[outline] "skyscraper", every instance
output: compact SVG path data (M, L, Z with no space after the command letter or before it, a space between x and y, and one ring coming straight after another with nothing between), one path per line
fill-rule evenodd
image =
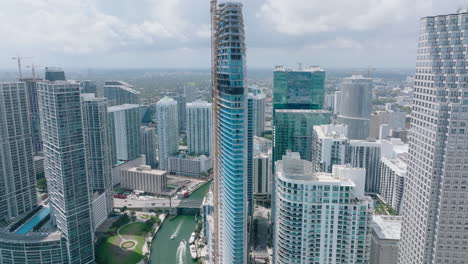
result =
M45 80L50 81L64 81L66 80L64 71L61 68L57 67L46 67L45 70Z
M186 112L187 122L187 137L188 149L189 153L200 155L205 155L209 156L212 155L212 131L213 127L212 122L212 104L205 101L198 100L187 104Z
M348 145L347 132L347 125L335 125L331 124L329 125L322 125L313 127L311 151L312 153L312 159L313 170L317 172L326 172L331 173L333 165L341 165L346 163Z
M37 80L35 79L23 79L26 85L27 96L28 100L28 106L30 118L31 125L31 129L33 148L34 154L38 155L37 154L42 151L42 139L41 134L40 119L38 103Z
M106 216L113 208L112 170L113 162L111 142L111 127L109 123L108 102L106 98L101 98L95 97L94 93L82 94L82 104L84 131L87 154L87 159L88 175L90 182L91 191L96 195L104 193L106 206L103 208Z
M421 19L420 24L414 91L412 105L412 118L409 142L408 174L403 205L403 218L399 256L399 264L428 263L468 263L468 221L468 187L467 183L468 161L468 140L466 136L468 120L468 79L466 73L466 42L468 35L468 12L464 10L454 14L425 17Z
M332 173L313 172L311 162L300 159L300 154L288 152L282 159L276 163L275 214L275 223L276 227L273 236L273 263L281 264L298 263L367 263L369 255L369 230L372 211L372 199L364 195L365 170L342 165L334 165Z
M80 92L83 93L89 93L97 95L97 87L96 83L92 81L87 80L85 81L81 81L80 86Z
M265 131L265 103L266 98L265 94L256 94L249 93L248 95L248 99L249 109L251 109L251 116L254 136L262 136L264 131Z
M277 66L274 71L274 83L273 98L274 110L279 109L322 109L324 101L324 93L325 71L319 67L314 66L296 69L287 69L282 66Z
M342 93L341 96L341 106L337 118L337 122L348 126L348 139L358 139L363 140L367 139L369 132L370 115L372 110L372 79L357 75L353 75L352 77L346 78L342 84L340 89Z
M83 122L80 98L79 83L62 81L58 82L38 82L40 116L41 117L42 135L44 146L46 179L48 183L49 197L52 217L66 242L65 243L69 257L69 263L83 264L88 263L94 263L93 231L91 212L90 187L87 175L86 150L83 127Z
M283 155L285 155L288 150L300 153L302 159L311 161L312 157L312 136L313 126L326 124L330 123L330 112L325 110L309 110L287 109L280 109L275 111L274 117L275 121L274 136L273 161L281 159Z
M110 118L110 122L112 137L111 139L113 152L114 160L125 161L133 160L141 155L140 146L141 146L140 137L140 112L139 105L125 104L124 105L120 105L109 107L108 110Z
M187 120L186 115L187 99L185 95L179 95L175 97L176 102L177 100L178 112L178 125L179 133L186 133L186 124Z
M104 92L104 96L109 100L109 105L111 106L127 104L135 104L140 105L140 91L135 90L133 86L125 82L121 81L106 81L103 87Z
M158 149L159 169L164 170L168 170L168 157L172 156L178 152L178 115L177 102L173 99L169 97L164 97L156 103L156 116L158 144Z
M37 205L36 184L36 179L34 171L33 151L26 86L24 82L13 82L11 83L0 83L0 116L0 220L8 220L29 211Z
M350 140L348 150L348 161L353 167L358 168L365 168L366 172L365 191L369 192L380 193L380 176L381 148L381 143L378 141L354 140Z
M229 2L216 5L216 1L212 1L213 51L213 94L214 116L214 173L215 183L214 187L215 195L214 199L215 211L215 234L217 234L215 254L218 263L247 263L247 226L248 222L247 211L247 173L246 169L247 163L247 108L246 65L246 53L244 29L242 10L242 4Z
M146 164L152 167L153 168L157 168L157 132L155 127L151 127L143 126L140 129L141 150L142 154L144 154L146 158Z

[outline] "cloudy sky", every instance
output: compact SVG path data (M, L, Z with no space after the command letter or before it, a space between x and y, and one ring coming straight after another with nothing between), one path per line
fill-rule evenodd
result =
M10 58L17 54L25 57L34 56L35 65L51 66L105 68L130 68L141 67L164 68L207 68L210 64L209 0L0 0L0 30L2 37L0 43L0 68L15 68L15 62ZM293 65L300 62L328 67L364 67L371 65L378 67L414 67L416 43L420 17L432 15L454 13L459 7L468 7L468 0L243 0L248 52L247 59L249 68L270 68L278 64ZM26 65L32 60L25 60Z

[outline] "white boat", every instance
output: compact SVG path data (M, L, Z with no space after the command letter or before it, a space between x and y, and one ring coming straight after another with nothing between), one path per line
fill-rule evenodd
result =
M197 253L195 245L190 245L190 252L191 256L193 259L197 259Z
M193 244L195 241L195 233L194 231L191 235L191 236L189 240L189 244Z
M169 238L172 240L176 237L174 234Z

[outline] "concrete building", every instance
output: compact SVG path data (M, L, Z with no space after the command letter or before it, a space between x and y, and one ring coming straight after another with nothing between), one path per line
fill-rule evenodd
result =
M22 79L26 85L27 96L28 102L28 108L30 117L30 124L32 136L32 139L34 155L38 155L42 150L42 139L41 135L40 116L39 112L38 99L37 82L41 80L31 78L33 79Z
M246 83L246 57L245 36L242 9L242 3L222 2L214 11L217 18L215 27L217 31L215 45L213 45L213 60L215 60L213 72L213 104L217 106L217 110L214 114L213 136L214 140L214 170L215 230L216 238L215 249L216 263L248 263L248 235L247 231L248 221L248 198L247 191L248 177L247 173L248 121L247 88Z
M332 112L334 111L335 96L335 92L331 93L326 93L324 99L324 109L328 110Z
M50 81L64 81L66 80L64 71L61 68L57 67L46 67L45 70L45 80Z
M37 179L39 175L45 176L44 175L44 156L42 155L35 155L33 158L34 165L34 169L36 177Z
M211 156L212 152L212 143L213 139L212 134L213 127L212 116L212 104L202 100L198 100L191 103L188 103L186 108L187 138L188 152L192 154L199 155L204 155Z
M32 137L29 116L26 85L22 82L13 82L9 83L0 83L0 189L0 220L9 220L30 211L37 205L36 186L36 179L34 169Z
M173 156L168 158L168 173L183 176L195 177L200 178L204 178L208 177L212 168L213 163L212 158L204 155L197 156L193 156L180 154L180 155Z
M272 150L272 141L268 139L267 138L254 136L254 140L253 151L254 154L262 153L266 153Z
M348 150L348 159L347 163L350 163L352 167L359 168L365 168L366 172L365 191L367 192L380 193L380 171L381 149L381 145L379 141L354 140L350 140Z
M274 145L273 154L273 161L279 160L289 150L295 152L299 152L302 158L310 161L312 157L311 149L312 143L312 136L313 126L326 124L330 124L330 112L325 110L314 110L280 109L275 111Z
M331 173L333 165L338 165L345 164L348 145L347 132L347 125L335 125L331 124L329 125L322 125L313 127L311 150L313 169L316 172L326 172Z
M372 229L371 248L370 259L369 263L376 264L397 264L398 258L398 254L400 241L401 225L402 217L398 216L390 216L374 215L372 218Z
M405 188L405 183L407 171L408 145L403 143L400 139L393 138L389 140L381 140L382 147L381 156L381 167L380 171L381 175L380 180L380 194L386 204L390 206L400 214L402 207L403 196Z
M414 91L412 105L412 114L411 131L409 135L409 153L406 188L402 212L403 218L399 259L399 263L468 263L468 231L467 227L468 211L468 187L466 177L468 169L468 140L466 136L468 93L468 80L466 73L465 39L468 34L468 13L465 8L452 14L425 17L420 20Z
M173 99L169 97L164 97L156 103L156 117L158 137L158 153L159 169L164 170L168 170L168 157L175 155L178 151L178 115L177 102Z
M264 153L258 153L253 156L253 198L256 203L268 203L271 201L272 185L272 154L270 149L270 152Z
M175 98L175 99L177 103L178 111L177 109L178 117L178 125L179 133L186 133L187 131L187 126L186 128L187 122L187 101L186 96L182 94L183 95L177 95Z
M125 104L123 105L117 105L108 108L112 136L111 136L114 160L119 161L126 161L133 160L141 155L140 145L141 147L140 138L140 114L139 105L133 104Z
M108 103L106 98L101 98L95 97L95 94L85 94L81 93L81 98L83 115L84 135L86 147L88 175L90 185L90 189L94 194L93 199L100 197L100 200L92 203L94 211L98 210L93 206L98 205L99 211L106 211L98 215L106 214L104 219L93 216L97 220L93 222L99 225L106 219L108 214L113 210L113 200L112 169L113 161L111 141L111 135L108 110ZM102 204L102 199L105 199L105 208ZM94 225L95 229L98 226Z
M142 155L135 159L128 161L121 161L117 162L117 164L113 166L112 171L112 182L113 186L118 186L121 182L121 171L126 170L127 170L134 167L138 167L142 165L146 165L146 160L144 155Z
M341 104L342 96L342 91L335 91L334 103L333 112L336 115L340 114L342 107L342 102Z
M45 173L48 185L49 202L51 209L51 219L61 233L68 256L68 263L94 263L93 229L92 208L90 190L91 185L87 176L86 145L80 96L79 82L38 82L38 93L45 161Z
M348 138L351 139L365 140L369 136L370 116L372 109L372 87L373 89L372 79L358 75L354 75L351 77L345 79L340 88L341 93L341 108L337 117L337 122L348 126Z
M275 212L275 228L273 234L273 263L367 263L369 256L370 223L372 212L372 199L364 195L365 170L342 165L335 165L332 173L312 172L312 162L300 159L299 153L288 152L276 165Z
M256 136L262 136L264 131L265 131L265 112L266 98L265 94L257 94L249 93L248 96L248 100L249 108L251 108L251 114L253 129L253 134Z
M150 167L146 165L141 165L143 166L136 167L121 171L121 187L125 189L142 191L153 194L160 194L166 191L167 187L167 172L160 170L155 170Z
M140 103L140 91L135 90L133 86L125 82L121 81L106 81L103 87L104 95L109 101L109 105L112 106L128 104L139 105Z
M155 127L140 126L140 130L141 150L141 154L145 155L146 163L146 165L150 166L153 168L157 168L158 164L157 157L158 156L157 149L157 131Z
M370 126L369 137L377 139L384 139L391 135L391 131L396 130L400 130L405 128L406 112L390 110L384 111L377 111L372 113L370 119ZM380 137L380 127L385 124L388 125L388 133L384 135L386 137Z

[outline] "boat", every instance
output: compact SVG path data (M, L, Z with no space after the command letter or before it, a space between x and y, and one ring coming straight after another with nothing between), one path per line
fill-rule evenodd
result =
M191 235L191 236L189 240L189 244L193 244L195 241L195 233L194 231Z
M190 245L190 254L193 259L197 259L197 253L195 245Z
M174 234L169 238L172 240L176 237Z

